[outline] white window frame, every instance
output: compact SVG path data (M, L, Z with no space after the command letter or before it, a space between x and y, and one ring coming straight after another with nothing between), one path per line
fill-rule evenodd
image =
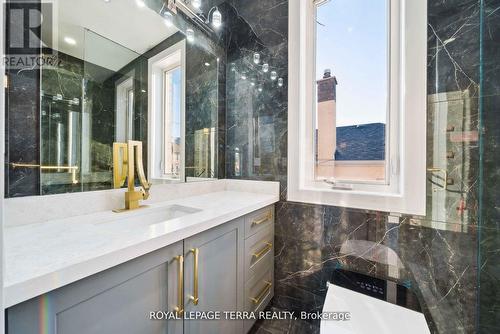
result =
M316 38L315 25L316 4L322 2L311 0L289 0L289 7L288 132L288 177L287 200L299 202L420 215L425 215L426 183L426 81L427 59L427 8L426 1L403 0L390 0L390 29L389 100L389 132L387 164L388 184L352 184L335 187L320 180L315 180L314 171L315 161L314 116L309 110L315 110L315 42Z
M186 68L185 64L186 44L185 39L152 57L148 61L148 163L148 178L157 182L170 183L184 182L185 178L185 74ZM181 141L180 145L181 159L179 179L174 179L164 173L163 163L164 155L164 144L165 140L164 135L165 130L164 111L164 73L173 69L180 66L181 72L181 100L180 98L181 111L180 119L181 125Z
M115 141L120 142L125 142L133 139L133 110L129 109L129 99L128 92L134 89L134 74L132 71L114 85L116 94L115 103L116 107L115 112Z

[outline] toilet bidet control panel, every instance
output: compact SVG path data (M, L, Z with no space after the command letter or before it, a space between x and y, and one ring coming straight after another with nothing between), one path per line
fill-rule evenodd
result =
M379 299L400 306L419 312L421 312L420 304L414 292L412 292L410 288L392 281L368 276L363 274L342 269L335 269L330 282L331 283L341 287L361 293L365 295Z

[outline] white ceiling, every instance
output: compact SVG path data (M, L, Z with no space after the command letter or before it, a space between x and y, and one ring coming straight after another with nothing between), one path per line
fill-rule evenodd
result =
M178 30L174 27L167 27L159 13L152 10L147 7L139 8L134 0L112 0L108 2L101 0L55 0L55 29L57 29L57 50L115 71L121 68L135 58L167 38ZM64 41L67 36L77 41L75 45L71 45ZM110 41L118 43L121 47ZM92 32L85 31L86 28Z

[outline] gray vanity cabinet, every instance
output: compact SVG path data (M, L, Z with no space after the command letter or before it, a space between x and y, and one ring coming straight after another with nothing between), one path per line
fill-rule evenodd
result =
M273 295L273 207L269 206L232 221L225 223L163 248L9 308L7 312L7 334L36 334L40 332L47 334L237 334L248 332L254 322L228 318L228 312L245 311L260 311L266 307ZM150 320L150 312L171 312L177 310L184 310L182 319ZM204 315L221 317L216 320L203 319Z
M42 332L48 334L110 334L114 333L127 334L181 334L183 330L182 320L150 320L149 311L171 311L178 303L178 256L183 254L183 242L177 243L79 281L7 309L7 334L34 334Z
M243 322L238 320L228 320L223 312L241 310L243 295L243 265L244 261L242 252L244 239L244 222L241 218L189 238L184 241L185 271L185 303L186 317L195 312L220 312L221 319L217 321L201 319L192 319L184 321L184 334L228 334L243 333Z

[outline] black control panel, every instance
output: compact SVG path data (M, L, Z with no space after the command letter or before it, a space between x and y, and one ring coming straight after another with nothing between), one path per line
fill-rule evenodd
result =
M421 312L420 305L416 296L408 287L399 284L393 281L381 279L342 269L336 268L329 283L348 289L388 302L419 312Z

